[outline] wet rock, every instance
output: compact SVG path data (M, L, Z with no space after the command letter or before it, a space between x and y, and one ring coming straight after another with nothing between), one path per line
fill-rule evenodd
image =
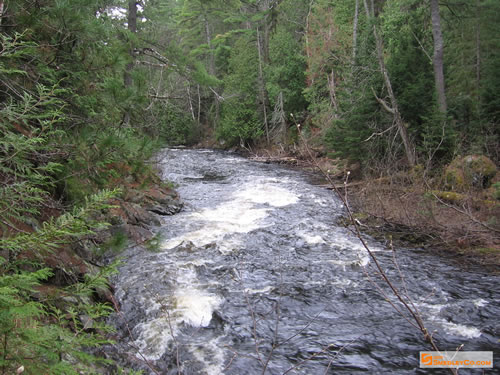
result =
M93 328L95 322L94 321L92 318L85 314L78 315L83 327L84 330L88 330Z
M127 225L125 229L128 236L132 241L138 244L142 244L146 242L154 237L154 234L149 230L141 226L133 225Z
M135 204L139 205L148 211L150 211L159 215L172 215L179 212L182 209L183 205L179 198L178 194L174 191L166 187L156 186L141 191L134 189L129 189L126 193L124 199L127 203Z
M151 211L160 215L172 215L179 212L182 209L183 205L175 191L162 187L158 188L153 188L146 191L145 190L144 199L142 203L145 209Z

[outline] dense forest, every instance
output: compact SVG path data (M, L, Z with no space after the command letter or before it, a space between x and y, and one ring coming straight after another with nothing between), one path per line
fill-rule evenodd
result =
M211 147L276 150L293 154L307 143L318 155L333 158L348 165L357 165L362 176L379 176L405 172L427 176L432 184L447 183L447 189L463 192L466 177L448 166L464 162L466 154L478 166L481 187L493 189L494 200L499 198L500 184L493 178L500 158L500 2L493 0L170 0L0 0L0 347L0 373L69 374L85 373L100 359L81 349L106 344L109 328L99 320L113 310L105 303L88 303L97 290L106 289L106 279L115 267L102 268L78 277L68 271L57 292L74 305L61 307L44 286L47 280L54 282L54 252L88 239L104 228L102 213L110 209L109 200L120 195L121 180L143 185L154 179L154 172L148 161L157 149L166 145L207 145ZM437 181L446 167L450 173L447 182Z

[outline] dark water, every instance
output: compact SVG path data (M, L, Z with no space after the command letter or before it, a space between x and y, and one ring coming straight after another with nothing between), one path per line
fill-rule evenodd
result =
M161 374L263 374L322 374L423 374L430 373L418 368L418 351L430 350L419 333L386 302L374 283L381 285L361 244L348 230L335 224L344 209L331 192L311 184L303 173L270 165L254 163L234 155L204 150L166 150L159 157L165 178L179 184L178 190L186 203L186 209L180 214L166 218L160 232L163 237L159 253L133 248L124 255L126 259L115 282L117 293L128 327L121 316L113 317L121 335L116 349L124 362L151 374L146 361ZM398 249L396 255L409 294L442 349L452 350L463 344L463 350L494 351L495 368L484 373L499 373L500 340L500 277L461 267L425 251ZM368 240L383 266L399 287L403 285L393 261L393 253L382 244ZM460 373L482 373L482 370L464 370ZM432 374L449 373L442 370L433 370Z

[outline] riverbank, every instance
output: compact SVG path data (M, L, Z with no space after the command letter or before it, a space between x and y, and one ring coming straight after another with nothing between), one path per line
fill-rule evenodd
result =
M290 153L280 150L270 150L264 149L253 152L241 151L245 156L258 162L282 164L315 173L316 177L314 183L321 185L328 189L332 189L332 185L327 182L323 173L328 173L349 202L362 231L385 243L391 243L395 246L425 248L466 265L478 265L496 273L500 272L500 200L485 199L484 191L472 190L464 194L451 193L450 197L430 185L436 181L425 180L422 175L414 172L401 172L396 175L376 178L363 176L357 164L347 166L339 160L331 159L313 150L313 161L306 150L297 149ZM344 221L345 226L351 224Z

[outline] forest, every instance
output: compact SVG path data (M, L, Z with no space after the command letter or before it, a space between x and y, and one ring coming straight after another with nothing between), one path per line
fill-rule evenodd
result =
M447 209L463 212L471 226L486 231L479 243L485 252L498 251L500 180L496 172L500 157L500 2L496 0L20 0L0 0L0 357L0 373L61 374L91 373L92 366L108 361L80 348L97 348L110 342L105 318L114 308L105 301L89 303L97 291L108 289L107 280L117 266L91 267L92 272L75 273L60 263L61 248L70 255L75 244L93 241L95 253L124 244L122 234L100 242L94 237L108 226L103 218L126 185L147 186L157 180L149 160L160 147L180 145L245 150L249 152L300 157L308 147L318 159L333 161L341 178L348 169L357 179L391 180L397 187L420 186L411 193L444 203ZM476 238L464 237L459 239L472 247Z

